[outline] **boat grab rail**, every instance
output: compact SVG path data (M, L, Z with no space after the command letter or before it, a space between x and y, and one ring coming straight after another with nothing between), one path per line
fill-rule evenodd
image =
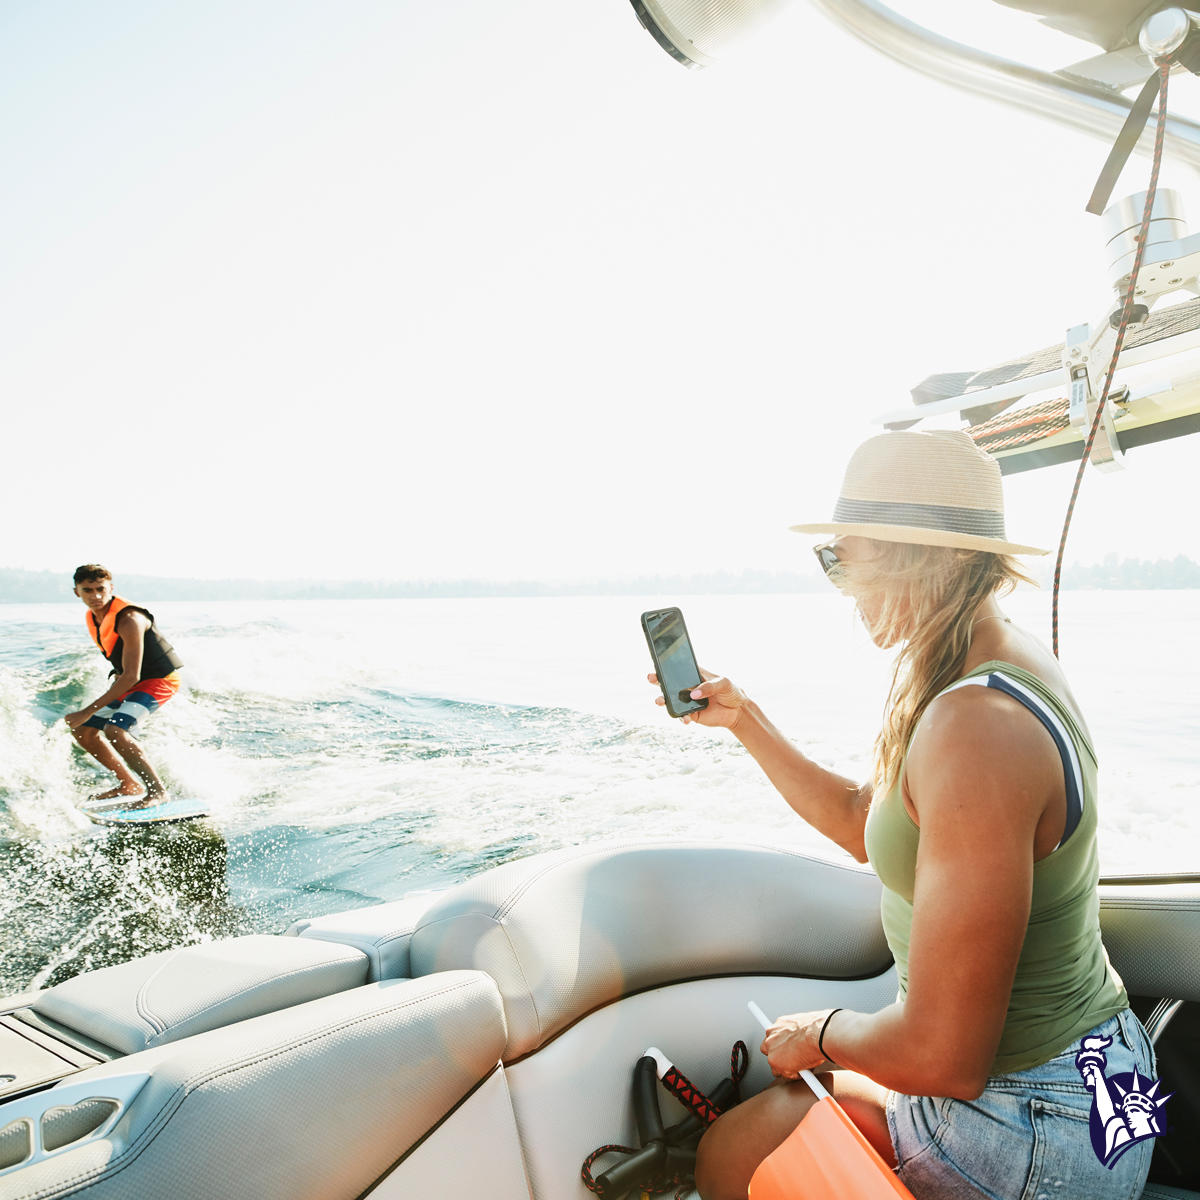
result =
M1114 90L1022 64L950 39L912 21L877 0L809 0L833 22L880 53L947 84L985 96L1104 139L1112 144L1133 104ZM1172 158L1200 170L1200 122L1168 114L1164 141ZM1155 145L1152 121L1137 143L1137 150L1151 156ZM1146 77L1153 73L1153 65L1147 60Z
M25 1124L29 1138L29 1150L20 1160L0 1169L0 1177L77 1148L84 1143L104 1137L113 1127L149 1080L149 1073L141 1072L116 1075L53 1087L0 1105L0 1132L18 1124ZM57 1110L64 1110L88 1101L112 1105L112 1111L92 1129L51 1149L46 1149L43 1126L46 1118Z

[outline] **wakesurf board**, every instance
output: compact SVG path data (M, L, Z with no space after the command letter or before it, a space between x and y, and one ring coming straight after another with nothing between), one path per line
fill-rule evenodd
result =
M200 818L209 815L206 806L198 800L173 798L147 805L133 806L128 798L119 798L115 800L85 801L78 809L94 823L108 826L127 827L174 823Z

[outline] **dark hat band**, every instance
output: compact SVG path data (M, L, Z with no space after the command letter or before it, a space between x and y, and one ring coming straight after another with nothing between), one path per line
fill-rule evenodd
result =
M850 524L903 526L965 534L1005 540L1004 518L1001 512L949 506L896 502L851 500L844 497L838 499L833 518L835 522Z

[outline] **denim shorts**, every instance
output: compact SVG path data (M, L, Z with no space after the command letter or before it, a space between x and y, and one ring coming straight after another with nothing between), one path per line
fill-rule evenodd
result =
M1093 1148L1089 1126L1093 1098L1074 1062L1081 1040L1077 1039L1047 1062L1028 1070L990 1077L984 1093L975 1100L915 1097L889 1092L885 1108L900 1178L918 1200L1137 1200L1146 1182L1154 1141L1151 1137L1135 1143L1106 1168ZM1128 1008L1081 1036L1106 1036L1114 1039L1105 1052L1107 1078L1137 1069L1147 1088L1156 1075L1155 1055L1149 1039L1133 1012Z

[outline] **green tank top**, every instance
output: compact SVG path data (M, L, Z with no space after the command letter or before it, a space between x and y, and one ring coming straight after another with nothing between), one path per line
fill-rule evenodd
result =
M1007 691L1006 683L1032 694L1050 708L1076 752L1082 807L1077 826L1053 852L1034 864L1031 911L998 1050L990 1074L1003 1074L1028 1069L1049 1059L1094 1026L1128 1006L1127 994L1102 945L1099 918L1097 831L1097 761L1089 740L1063 701L1035 676L1012 664L992 660L969 673L964 679L997 676L997 683ZM899 780L886 794L873 800L866 820L865 843L869 861L883 883L882 908L883 928L897 966L901 999L907 991L909 949L919 828L905 809Z

